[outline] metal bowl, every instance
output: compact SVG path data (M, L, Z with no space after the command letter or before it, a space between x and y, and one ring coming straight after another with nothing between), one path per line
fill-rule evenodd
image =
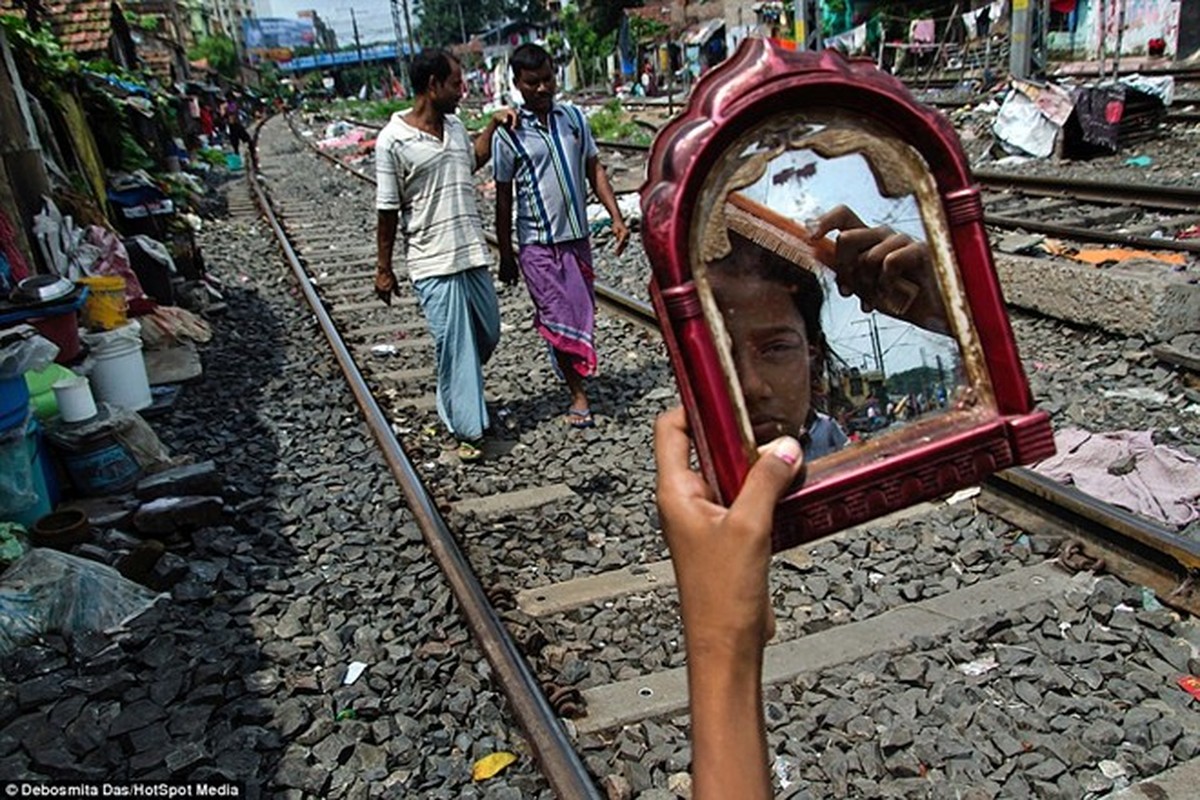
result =
M53 301L69 295L75 288L72 281L58 276L46 274L28 277L18 282L17 286L13 293L13 298L16 302L27 303L36 303Z

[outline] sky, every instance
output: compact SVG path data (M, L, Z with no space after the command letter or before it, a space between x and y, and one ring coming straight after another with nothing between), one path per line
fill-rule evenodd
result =
M336 32L339 47L354 43L351 9L357 21L360 36L363 45L379 42L391 42L395 40L389 0L258 0L256 5L258 16L295 19L299 11L314 10Z

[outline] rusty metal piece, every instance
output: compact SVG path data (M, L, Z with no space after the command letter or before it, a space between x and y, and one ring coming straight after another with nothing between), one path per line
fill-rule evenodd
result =
M514 591L510 587L502 586L494 586L486 589L486 596L493 607L498 611L508 611L516 608L516 596Z
M577 719L587 715L587 706L586 701L581 693L575 686L560 686L552 682L546 685L546 696L551 706L560 717L571 719Z
M549 640L541 629L534 629L525 639L523 643L523 650L527 656L535 656L540 655L543 649L550 644Z
M1103 558L1090 556L1086 551L1082 542L1078 540L1071 540L1063 544L1056 558L1057 562L1065 568L1074 573L1086 571L1097 572L1105 571L1105 562Z

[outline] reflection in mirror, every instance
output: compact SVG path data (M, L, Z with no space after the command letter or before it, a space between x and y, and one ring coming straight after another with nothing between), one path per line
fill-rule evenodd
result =
M958 281L949 244L944 232L932 180L916 154L896 149L904 146L873 133L821 125L780 124L777 120L735 143L717 166L702 199L695 273L732 394L739 409L745 443L763 444L783 434L801 437L808 461L871 444L875 458L886 454L887 441L909 440L896 434L930 427L925 423L955 413L968 413L987 393L985 376L970 368L954 332L971 347L971 332L951 323L941 289Z

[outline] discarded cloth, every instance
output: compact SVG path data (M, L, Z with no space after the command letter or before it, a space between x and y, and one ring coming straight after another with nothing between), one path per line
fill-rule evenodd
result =
M1173 448L1154 444L1151 431L1119 431L1104 433L1094 433L1068 427L1055 434L1056 455L1033 466L1036 472L1063 483L1071 483L1084 492L1112 504L1179 529L1200 518L1200 460Z

